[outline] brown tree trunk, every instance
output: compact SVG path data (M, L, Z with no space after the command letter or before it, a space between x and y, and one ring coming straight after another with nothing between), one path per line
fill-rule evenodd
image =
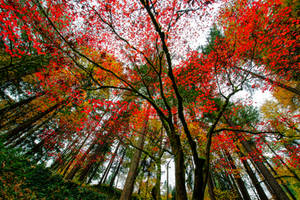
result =
M64 176L65 176L72 164L72 163L75 159L77 155L80 151L81 149L84 145L90 136L92 132L90 132L85 138L81 144L80 143L79 147L73 147L75 148L70 152L71 158L68 162L67 162L65 166L67 166L62 169L63 175ZM76 152L74 154L73 151L74 151ZM75 150L76 148L77 148L78 149L76 150Z
M79 171L80 167L79 165L75 165L75 167L74 165L71 171L70 171L66 177L66 179L72 180L77 172ZM88 149L84 154L79 160L79 162L84 162L84 161L89 153L94 147L95 145L95 141L94 143L90 145Z
M61 154L61 157L57 158L53 164L51 165L51 169L57 171L60 167L64 166L65 161L66 163L66 159L68 159L69 155L69 151L71 151L72 152L74 148L70 148L73 147L78 141L78 137L74 139L65 149ZM62 162L60 162L60 160L61 158Z
M105 183L106 180L110 170L115 158L115 154L116 155L120 145L120 141L119 141L114 153L113 154L107 167L106 166L106 170L105 170L101 179L99 183L100 184Z
M135 180L137 176L138 172L138 168L142 152L140 149L143 149L145 139L146 131L148 120L148 115L144 122L144 125L142 133L138 140L137 145L137 146L139 149L136 149L132 159L131 158L131 163L129 171L124 185L123 190L121 194L120 200L130 200L134 187Z
M177 119L175 114L174 117L174 124L172 124L172 122L168 122L169 126L164 126L165 129L170 139L170 143L172 151L174 155L175 169L175 180L176 200L185 200L187 199L187 195L185 183L185 173L184 156L183 149L180 140L179 134L177 134L174 125L177 125ZM167 129L170 128L171 130Z
M54 117L55 113L53 114L44 121L32 128L31 130L19 137L18 138L12 145L9 146L13 148L19 145L26 140L27 137L32 135L33 134L38 130L43 127Z
M16 103L9 106L5 107L0 110L0 116L4 116L6 112L12 111L13 110L19 107L27 104L39 97L42 95L37 95L35 96L29 97L28 99L22 100Z
M262 162L253 160L255 165L263 176L268 184L272 190L271 192L273 193L274 197L278 200L289 200L288 196L286 194L278 183L275 178L272 174ZM253 151L253 150L249 142L245 141L241 141L242 144L249 154L250 153Z
M235 180L234 181L234 177L230 174L228 176L228 182L230 183L231 187L236 193L238 195L238 199L243 199L242 196L242 195Z
M279 157L279 159L282 164L282 165L286 167L290 173L292 173L295 179L299 182L300 182L300 178L299 177L294 170L293 170L286 164L284 160L282 160L282 159L273 149L268 143L267 140L265 143L274 155Z
M234 178L239 188L239 190L240 190L243 197L243 199L247 200L251 200L250 196L246 187L243 180L242 181L241 175L237 172L234 173ZM226 155L232 169L236 170L237 169L234 163L234 161L229 153L225 149L225 155Z
M180 138L178 134L177 135L174 129L173 130L169 132L168 127L165 126L165 128L170 139L170 143L172 151L173 155L174 153L175 171L175 184L176 196L176 200L186 200L187 198L187 196L185 184L185 170L184 159L184 155L181 143L180 142Z
M157 200L160 200L161 198L160 191L161 193L160 189L161 175L161 159L159 158L160 159L156 161L156 168L157 166L156 175L156 179L155 186L153 188L152 193L153 197Z
M100 162L98 162L96 166L94 168L87 182L87 184L90 184L93 178L96 174L98 170L98 169L102 163Z
M287 192L293 200L297 200L296 198L291 191L287 185L283 182L282 178L279 177L278 179L280 184L284 187ZM272 166L266 159L265 161L266 163L270 169L274 174L274 175L278 175L278 174L274 168Z
M81 172L78 180L81 182L85 182L85 180L93 166L95 162L95 160L97 160L97 156L101 154L104 155L109 151L109 145L106 141L101 145L97 145L96 149L93 154L88 156L88 158L87 165L85 166ZM102 157L102 159L97 161L98 162L103 162L104 159Z
M124 148L123 153L119 161L117 168L114 173L111 180L109 185L111 186L109 187L113 187L114 182L116 177L119 172L120 168L122 164L126 153L126 148L125 150Z
M211 173L209 173L208 182L208 189L209 195L211 200L216 200L216 197L214 191L214 186L212 178Z
M255 175L247 161L248 160L242 160L242 162L254 186L255 187L260 199L261 200L268 200L268 199L264 191Z
M50 107L45 111L27 120L15 128L6 133L6 139L12 140L17 137L21 133L19 132L24 132L24 130L26 130L31 127L31 125L45 116L58 108L63 102L60 102Z

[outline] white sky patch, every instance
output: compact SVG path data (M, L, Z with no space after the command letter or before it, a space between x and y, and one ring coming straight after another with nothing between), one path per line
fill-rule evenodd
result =
M252 97L253 99L253 104L254 106L259 108L268 100L274 99L273 98L273 97L270 91L266 90L268 91L257 90L257 92L256 90Z

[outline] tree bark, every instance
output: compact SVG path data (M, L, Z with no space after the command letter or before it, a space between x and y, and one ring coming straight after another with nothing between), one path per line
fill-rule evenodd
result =
M278 200L289 200L288 196L286 194L278 183L275 178L272 174L262 162L253 160L255 165L263 176L268 184L272 190L271 192L273 193L274 197ZM247 151L249 153L253 151L253 150L249 142L245 141L241 141L242 144Z
M144 125L142 133L138 140L137 145L137 146L139 149L136 149L132 159L130 167L123 190L121 194L120 200L130 200L134 187L135 180L137 176L138 172L138 168L142 152L140 149L143 149L144 144L145 140L146 131L148 120L148 116L147 116L144 122Z
M106 180L110 170L115 158L115 154L116 155L120 145L120 141L119 141L114 153L113 154L107 167L103 174L103 175L99 183L100 184L105 183Z
M209 173L208 182L208 189L209 195L211 200L217 200L214 192L214 187L212 178L211 173Z
M278 179L280 184L284 187L287 192L293 200L297 200L296 198L291 191L287 185L283 182L282 178L279 177ZM273 169L272 165L266 160L265 159L266 163L270 169L274 174L274 175L278 175L278 174L274 168Z
M239 188L243 197L243 199L247 200L251 200L250 196L246 187L243 180L242 179L240 173L236 172L233 174L235 181L236 181ZM230 154L225 149L225 155L226 155L232 169L236 170L237 169L234 163L234 161Z
M153 188L153 193L154 199L159 200L161 199L160 190L161 174L161 160L159 157L158 160L156 162L157 169L156 172L156 182L154 187Z
M37 95L35 96L30 97L27 99L25 99L18 102L9 106L5 107L4 108L0 110L0 116L4 116L5 113L9 111L11 111L21 106L29 103L37 98L41 96L42 95Z
M274 155L279 157L279 159L282 164L282 165L286 167L290 173L292 173L295 179L300 182L300 178L299 177L294 170L293 170L286 164L284 160L282 160L282 159L273 149L268 143L267 140L265 143Z
M247 161L248 160L242 160L242 162L254 186L259 196L260 200L268 200L268 199L264 191L255 175Z
M66 177L66 179L72 180L77 172L79 171L80 167L79 165L75 165L75 167L74 165L71 171L70 171ZM94 143L90 145L86 152L84 154L79 160L79 162L84 162L84 160L88 157L85 155L88 155L90 151L94 148L95 144L95 141Z
M187 196L185 184L185 174L184 155L183 151L179 136L176 133L174 129L171 133L168 133L168 129L167 131L168 135L170 139L170 142L173 155L174 153L175 169L175 181L176 199L179 200L186 200L187 198Z
M114 173L112 177L109 185L111 186L109 187L113 187L114 182L116 177L119 172L120 168L122 164L126 153L126 148L125 150L124 148L123 153L119 161L117 168Z
M31 127L31 125L45 116L58 108L64 102L62 101L50 107L45 111L27 120L26 121L15 128L6 133L6 139L9 139L18 137L19 134L25 130L26 130Z

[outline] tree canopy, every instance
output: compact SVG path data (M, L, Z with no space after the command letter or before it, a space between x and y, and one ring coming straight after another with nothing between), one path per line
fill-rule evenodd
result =
M133 193L147 199L168 199L172 196L178 200L193 199L296 199L299 195L299 107L300 103L299 66L299 34L298 3L290 0L260 0L256 1L238 0L226 1L200 0L98 0L94 1L74 0L53 1L49 0L0 0L0 117L0 137L7 148L22 147L22 152L38 164L47 163L52 171L62 175L65 179L87 184L98 181L98 188L108 183L110 187L121 187L120 199L130 199ZM252 104L252 96L255 91L271 92L274 98L267 101L259 109ZM174 162L174 171L163 173L170 161ZM172 192L168 182L171 175L175 180L175 187ZM200 40L206 37L208 42L197 46ZM165 187L161 181L167 175Z

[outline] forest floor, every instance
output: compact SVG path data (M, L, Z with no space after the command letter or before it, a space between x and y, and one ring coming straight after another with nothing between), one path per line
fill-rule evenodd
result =
M95 200L93 199L102 200L112 200L119 199L121 191L111 187L103 185L101 186L95 186L81 185L73 181L64 180L61 175L53 173L50 169L42 165L38 165L33 163L30 158L23 155L17 150L5 148L0 141L0 200L11 200L22 199L26 200L33 199L49 200L47 199L60 200Z

